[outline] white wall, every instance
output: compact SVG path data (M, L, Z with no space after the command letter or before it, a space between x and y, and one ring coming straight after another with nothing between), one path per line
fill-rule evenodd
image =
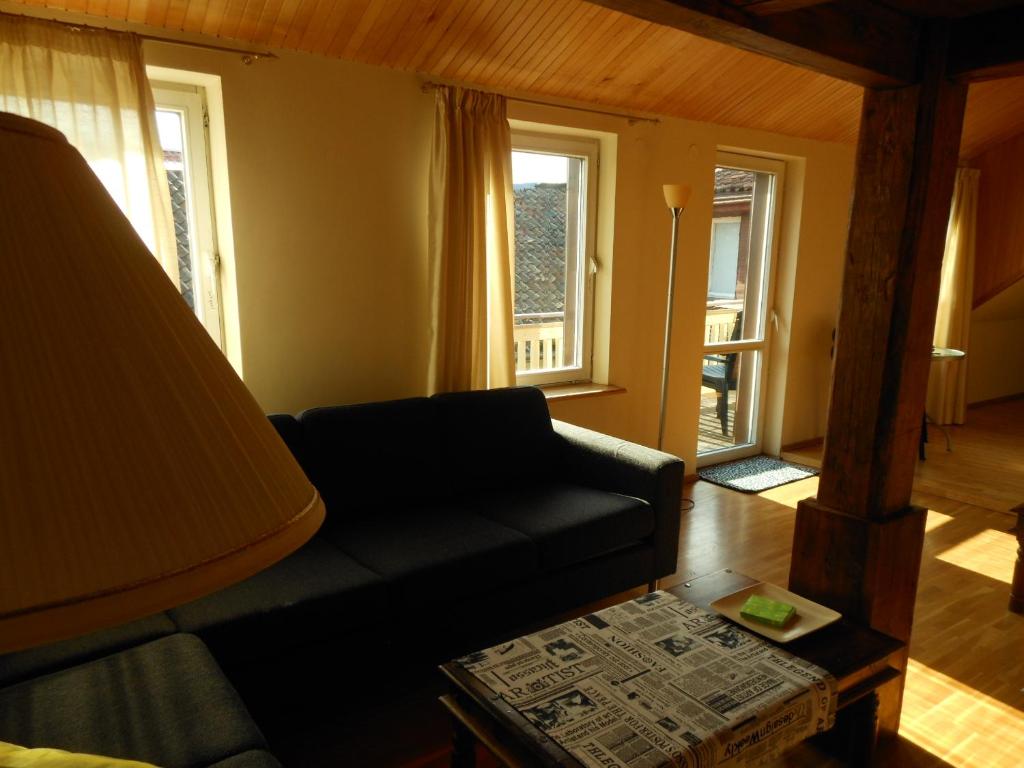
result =
M975 309L972 313L967 363L967 402L974 403L1018 395L1024 393L1024 302L1024 279L1014 284Z
M422 393L427 350L426 247L426 202L432 103L413 76L308 55L282 52L279 60L245 65L235 56L155 43L146 43L146 63L220 75L223 91L244 379L266 411L295 411L317 405L409 396Z
M422 393L428 341L426 262L426 186L432 118L432 96L423 93L415 75L283 51L280 60L245 66L233 56L147 43L147 60L154 64L213 72L223 79L245 380L267 410L295 411L316 405L409 396ZM694 468L703 315L716 147L767 154L787 161L780 289L778 350L790 352L787 365L778 365L770 396L777 425L772 448L823 435L826 416L830 336L837 310L853 162L853 148L677 119L632 125L624 119L512 102L511 118L602 131L617 136L612 253L597 254L612 269L607 379L627 389L627 394L552 404L555 416L648 444L655 443L670 222L660 189L663 182L683 181L694 185L693 199L683 215L666 446Z

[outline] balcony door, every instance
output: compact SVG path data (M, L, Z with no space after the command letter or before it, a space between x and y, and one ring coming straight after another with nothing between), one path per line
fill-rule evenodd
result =
M719 153L715 170L715 189L711 232L703 351L701 363L701 400L698 433L698 467L760 453L764 423L764 395L771 330L777 235L784 167L782 162L728 153Z

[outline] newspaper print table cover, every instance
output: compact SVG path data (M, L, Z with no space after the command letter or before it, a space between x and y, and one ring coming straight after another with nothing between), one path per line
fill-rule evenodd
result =
M758 766L768 763L786 748L833 725L837 702L835 680L829 673L716 616L663 591L653 593L462 658L456 661L586 766L643 768L733 766Z

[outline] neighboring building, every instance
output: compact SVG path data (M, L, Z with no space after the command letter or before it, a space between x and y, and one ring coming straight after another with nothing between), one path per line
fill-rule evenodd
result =
M742 307L745 296L745 284L750 244L750 216L755 177L753 172L739 169L716 167L712 226L711 253L708 282L708 306Z
M514 185L515 224L515 286L514 309L518 324L529 324L542 322L541 314L565 313L566 258L566 184L543 183ZM548 320L562 320L548 316Z

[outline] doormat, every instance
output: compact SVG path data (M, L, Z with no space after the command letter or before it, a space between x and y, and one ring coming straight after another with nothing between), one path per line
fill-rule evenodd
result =
M735 490L747 493L756 493L820 474L817 469L796 464L772 457L762 455L736 461L700 468L697 476L707 481Z

